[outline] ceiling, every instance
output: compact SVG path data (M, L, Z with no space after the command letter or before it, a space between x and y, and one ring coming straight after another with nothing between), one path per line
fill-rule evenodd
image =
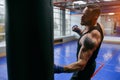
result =
M60 7L62 9L70 9L71 11L81 13L81 12L87 4L98 4L102 7L101 8L102 13L109 13L113 12L116 13L120 13L120 0L54 0L53 1L54 6ZM81 4L75 3L79 1L80 3Z

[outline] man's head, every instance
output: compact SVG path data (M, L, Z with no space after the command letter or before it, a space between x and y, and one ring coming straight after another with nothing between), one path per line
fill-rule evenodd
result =
M99 6L95 4L90 4L92 5L87 5L83 11L83 16L81 18L81 25L90 26L96 25L95 24L100 14L101 10L100 11L100 6Z

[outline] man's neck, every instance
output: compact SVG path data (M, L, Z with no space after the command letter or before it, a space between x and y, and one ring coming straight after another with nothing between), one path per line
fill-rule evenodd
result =
M96 22L95 25L91 26L86 25L85 28L85 30L89 31L90 29L98 25L97 24Z

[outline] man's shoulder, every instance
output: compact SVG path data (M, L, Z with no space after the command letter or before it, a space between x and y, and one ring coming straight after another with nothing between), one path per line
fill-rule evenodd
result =
M95 29L96 30L92 30L90 34L94 36L96 35L97 36L101 35L100 34L100 32L99 31Z

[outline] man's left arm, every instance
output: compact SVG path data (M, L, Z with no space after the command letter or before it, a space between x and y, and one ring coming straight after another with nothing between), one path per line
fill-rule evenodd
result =
M91 56L93 55L93 52L99 44L100 42L100 38L99 34L96 33L96 31L90 34L90 35L85 37L82 43L82 47L79 52L78 59L78 61L70 64L63 67L60 66L60 68L58 65L59 73L66 72L73 72L79 70L83 70Z

